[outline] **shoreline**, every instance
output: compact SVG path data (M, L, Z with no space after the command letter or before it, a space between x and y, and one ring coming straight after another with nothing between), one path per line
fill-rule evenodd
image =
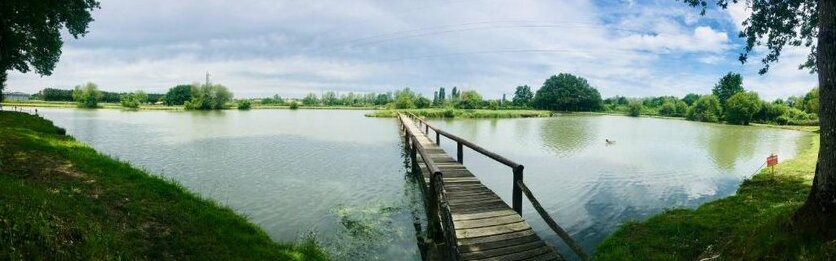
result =
M4 242L0 247L1 253L13 253L16 259L134 259L138 257L153 259L197 259L262 260L267 259L290 260L324 260L328 258L312 237L296 242L274 242L263 229L227 206L192 192L173 180L157 176L101 153L65 134L66 130L39 116L18 112L0 111L0 185L0 223L0 236Z
M792 130L810 132L814 134L795 157L776 165L774 175L769 168L762 169L755 175L743 181L733 195L705 203L693 209L670 209L642 220L627 221L597 246L595 259L608 260L651 259L682 260L717 259L743 260L770 259L804 259L817 260L836 253L835 242L825 242L796 231L788 225L794 212L803 205L811 186L819 149L819 135L810 129L797 129Z

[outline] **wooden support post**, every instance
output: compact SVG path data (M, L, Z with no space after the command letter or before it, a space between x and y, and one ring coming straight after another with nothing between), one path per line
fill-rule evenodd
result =
M457 160L461 165L463 162L463 144L459 141L457 141Z
M515 184L523 181L523 172L524 166L520 164L518 167L513 169L512 196L512 206L514 210L522 217L522 192L520 187Z
M440 145L440 134L437 130L436 133L436 145Z
M425 129L425 134L428 134L429 132L429 125L425 124L424 123Z

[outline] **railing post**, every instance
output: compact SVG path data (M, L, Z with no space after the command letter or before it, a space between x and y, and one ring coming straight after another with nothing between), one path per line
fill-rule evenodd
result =
M440 145L440 134L436 129L436 144L439 145Z
M463 144L459 141L457 141L457 159L458 163L462 164L463 162Z
M522 193L521 188L516 184L523 181L523 172L524 166L520 165L513 169L512 196L512 206L514 210L522 217Z
M425 124L424 123L425 129L425 134L428 134L429 132L429 125Z

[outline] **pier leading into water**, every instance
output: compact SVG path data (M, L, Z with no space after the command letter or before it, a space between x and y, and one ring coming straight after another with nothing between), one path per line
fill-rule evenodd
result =
M416 170L420 170L423 177L423 186L429 223L429 235L434 247L430 259L457 260L564 260L563 256L534 232L522 215L523 194L553 231L559 235L581 260L589 259L584 251L548 214L541 206L524 182L524 166L438 128L413 114L401 114L397 116L402 126L402 132ZM510 188L512 192L512 207L506 203L463 165L464 158L463 151L464 146L509 167ZM452 158L440 146L442 136L457 144L456 159ZM435 139L431 139L429 134L432 129Z

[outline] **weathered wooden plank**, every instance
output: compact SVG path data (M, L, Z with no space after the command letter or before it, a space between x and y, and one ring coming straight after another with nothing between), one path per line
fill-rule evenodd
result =
M465 245L459 245L459 248L462 253L484 251L492 249L507 247L532 242L539 242L543 241L539 237L532 233L524 233L529 231L518 232L491 236L481 238L477 238L472 240L468 239L463 239L469 243ZM494 241L484 241L486 240L496 240ZM480 243L471 243L473 242L482 242ZM509 235L516 237L509 237ZM520 235L526 235L524 236L518 236Z
M549 253L549 252L554 253L554 250L550 247L546 245L532 249L530 249L520 252L518 252L506 255L498 256L482 259L477 259L480 260L492 261L495 260L523 260L529 258L535 257Z
M461 214L463 213L451 213L454 221L464 220L468 220L484 218L512 214L517 214L514 211L510 209L504 209L492 211L488 211L479 213Z
M458 230L463 229L475 228L491 226L499 224L506 224L520 222L524 221L517 215L505 215L507 216L502 216L490 218L470 220L454 221L455 228Z
M455 230L457 238L467 238L482 237L490 235L503 234L507 233L527 230L531 229L529 225L522 221L515 223L498 225L496 226L483 227L470 229L460 229Z
M523 252L528 250L537 248L545 246L545 243L542 241L533 241L531 242L525 243L511 246L481 251L464 253L461 255L463 259L470 260L482 259L500 256L516 253Z

